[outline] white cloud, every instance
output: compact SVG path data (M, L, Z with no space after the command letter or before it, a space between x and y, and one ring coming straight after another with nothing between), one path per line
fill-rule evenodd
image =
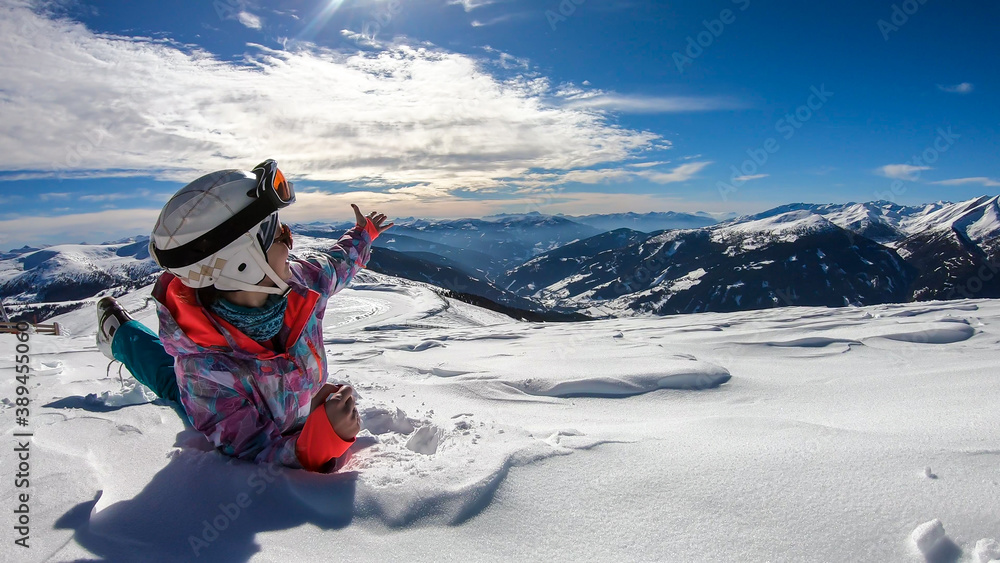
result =
M952 186L956 185L977 184L988 187L1000 187L1000 181L995 180L985 177L968 177L966 178L962 178L931 182L931 184L946 185Z
M9 248L27 243L36 244L55 244L86 239L87 242L96 243L105 240L112 240L136 234L148 234L159 215L159 210L143 209L130 209L126 210L113 210L90 213L50 216L21 216L7 220L0 220L0 247Z
M664 184L687 181L691 179L700 171L711 163L711 161L705 161L701 162L691 162L680 165L668 172L662 172L650 170L637 171L637 175L659 184Z
M572 182L587 184L596 184L613 180L624 182L632 180L636 177L634 171L617 168L605 168L601 169L573 170L559 173L533 173L525 175L518 183L519 188L518 193L532 193L545 190L552 186L565 183Z
M0 71L4 77L4 119L0 124L0 171L58 177L141 175L186 182L207 171L233 167L248 168L270 156L295 180L341 181L361 187L425 186L429 192L444 195L456 189L483 190L518 186L531 169L553 171L552 184L562 183L568 171L622 162L651 150L670 148L657 134L624 128L586 107L570 107L548 79L533 73L495 76L487 71L492 62L426 45L393 44L378 52L338 51L303 45L283 52L252 45L253 52L240 62L223 61L202 50L178 47L173 42L93 33L77 22L46 19L20 4L0 4L0 36L19 39L0 42Z
M972 92L974 88L972 84L967 82L964 82L959 84L953 85L937 85L938 89L945 92L952 93L966 94Z
M113 170L109 169L97 170L71 170L54 164L52 170L45 172L38 171L9 173L0 175L0 182L58 178L60 180L71 180L105 178L147 176L151 174L146 170ZM0 140L2 140L3 133L2 126L0 126Z
M889 178L910 181L914 181L918 179L920 172L932 169L931 167L923 166L918 166L907 164L889 164L876 169L876 173Z
M641 168L645 168L667 164L670 162L658 161L649 161L651 162L646 162L630 163L626 165L630 167Z
M769 176L769 174L756 174L752 175L739 176L732 179L735 182L744 182L764 178Z
M37 195L38 199L42 201L60 200L64 200L69 198L73 194L69 192L51 192L49 193L42 193Z
M80 201L93 202L115 201L140 198L148 198L152 193L147 189L140 189L127 192L111 192L100 194L83 195L78 198Z
M485 20L473 20L470 24L474 27L480 27L489 26L514 20L521 20L535 15L537 15L531 12L510 12Z
M448 5L462 5L467 13L481 7L497 3L500 0L449 0Z
M473 20L471 23L472 27L484 27L493 25L504 22L509 21L515 18L515 14L505 14L484 21L478 20Z
M605 182L612 180L625 181L631 180L632 172L621 169L602 169L598 170L577 170L567 172L564 176L564 182L575 182L589 184L595 184Z
M575 90L568 98L564 106L573 109L588 109L617 111L625 113L641 114L656 113L680 113L736 109L743 106L736 101L721 97L660 96L628 95L596 91Z
M282 16L289 17L296 20L300 20L301 19L297 14L295 9L279 10L271 8L271 12L277 15Z
M667 171L649 170L650 167L663 164L659 162L630 164L623 168L611 168L574 170L558 173L535 173L528 175L520 181L519 185L531 191L540 191L550 186L572 182L587 184L605 183L610 181L629 182L638 179L643 179L660 184L667 184L687 181L691 179L701 170L712 162L695 162L683 164ZM517 193L525 193L524 189Z
M252 29L258 30L262 29L262 23L260 17L249 12L245 11L241 11L236 15L236 19L245 26Z

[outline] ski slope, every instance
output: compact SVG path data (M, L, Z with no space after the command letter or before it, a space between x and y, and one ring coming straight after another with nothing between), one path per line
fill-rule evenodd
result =
M440 296L422 284L363 271L351 287L330 299L325 332L331 381L352 383L358 391L364 430L338 473L326 475L234 462L213 451L204 437L186 427L171 405L155 402L126 375L124 388L94 344L93 308L57 317L71 337L32 335L31 486L31 548L4 547L4 561L135 560L288 561L987 561L1000 553L1000 381L995 368L1000 336L1000 301L978 300L831 309L799 307L736 313L614 319L572 324L526 323ZM14 336L0 334L0 415L8 444L14 444ZM154 330L157 320L146 287L120 300ZM6 506L14 505L14 458L9 449L3 457L2 491ZM11 547L14 531L5 524L2 540Z

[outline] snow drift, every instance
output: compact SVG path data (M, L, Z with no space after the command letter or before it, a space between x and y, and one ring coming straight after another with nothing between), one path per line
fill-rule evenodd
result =
M57 318L75 337L32 336L31 483L31 550L4 550L4 559L26 561L90 559L171 561L198 558L215 561L311 559L365 561L517 560L682 561L725 560L806 560L899 561L932 557L994 558L1000 529L1000 415L995 360L1000 338L1000 302L983 300L830 309L796 307L749 312L613 319L583 323L523 323L438 295L425 285L367 273L329 303L325 333L331 380L356 386L365 429L336 473L323 475L227 460L184 424L173 406L154 400L127 378L123 385L94 347L92 310L72 312ZM0 412L10 442L14 427L14 337L0 337ZM155 329L155 317L143 289L126 296L122 303ZM13 479L4 479L4 498L14 497Z

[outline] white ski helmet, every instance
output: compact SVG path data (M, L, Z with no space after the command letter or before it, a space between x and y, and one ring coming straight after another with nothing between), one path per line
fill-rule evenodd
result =
M273 160L268 160L254 168L252 173L239 170L221 170L202 176L177 192L163 208L152 233L149 244L150 254L159 265L179 278L186 285L195 289L212 286L224 291L242 290L286 295L290 288L268 264L266 252L272 243L279 224L277 211L295 202L294 191ZM276 287L257 286L265 277L270 278Z

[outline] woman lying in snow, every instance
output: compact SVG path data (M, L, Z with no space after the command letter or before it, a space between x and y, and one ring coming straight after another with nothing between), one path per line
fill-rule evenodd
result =
M152 292L158 304L159 337L131 317L110 297L98 301L98 347L110 358L121 361L137 379L163 398L181 403L192 425L227 455L257 462L272 462L313 471L327 470L350 447L361 427L351 387L327 384L328 371L321 327L328 298L346 287L359 269L367 265L373 240L394 223L381 226L386 216L372 211L367 217L352 203L357 222L326 254L306 260L287 260L293 243L290 229L278 221L278 210L295 202L294 191L272 159L256 167L251 173L232 169L204 175L175 194L162 210L150 240L150 253L164 270Z

